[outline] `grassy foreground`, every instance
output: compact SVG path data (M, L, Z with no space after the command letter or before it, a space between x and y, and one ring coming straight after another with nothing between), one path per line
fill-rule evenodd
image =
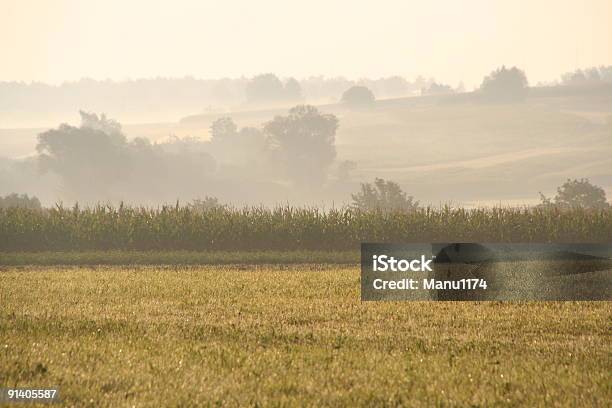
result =
M609 302L509 303L433 303L359 302L359 272L356 267L314 265L275 266L125 267L42 267L0 268L0 386L41 387L59 385L66 406L199 406L203 405L378 406L448 405L453 406L604 406L612 399L610 354L612 307Z

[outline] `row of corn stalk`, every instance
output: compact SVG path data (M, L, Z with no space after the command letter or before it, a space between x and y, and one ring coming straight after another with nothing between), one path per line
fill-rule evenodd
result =
M178 206L166 206L155 208L122 206L116 207L100 205L86 208L58 206L41 210L17 208L0 209L0 251L79 250L133 249L138 250L335 250L358 249L360 242L445 242L449 241L490 242L608 242L612 240L612 210L560 209L554 207L471 209L445 207L437 208L423 208L409 212L363 211L348 208L326 210L285 206L270 208L261 207L196 209Z

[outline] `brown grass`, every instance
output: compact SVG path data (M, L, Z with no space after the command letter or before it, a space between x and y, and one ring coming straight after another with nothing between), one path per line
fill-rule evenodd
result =
M299 266L193 267L3 268L0 275L0 385L30 387L59 386L66 406L200 406L205 405L258 406L417 406L422 405L479 406L605 406L612 397L610 382L611 307L609 302L507 303L359 302L359 270L353 267L303 265Z

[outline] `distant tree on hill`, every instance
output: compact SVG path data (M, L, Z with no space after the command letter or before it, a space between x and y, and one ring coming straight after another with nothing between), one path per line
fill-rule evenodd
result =
M362 183L360 192L351 195L353 202L353 206L358 209L366 211L373 210L395 211L394 210L412 211L418 208L419 202L414 200L413 196L407 196L398 184L392 181L385 181L384 179L376 178L373 184L369 183Z
M362 108L369 107L373 105L375 101L375 97L371 90L364 86L353 86L345 91L342 96L341 102L347 106L353 108Z
M239 130L238 127L231 118L224 117L214 121L210 127L211 137L211 151L215 157L226 163L244 164L250 160L255 158L261 154L265 147L265 139L262 133L259 129L251 127L246 127Z
M603 66L599 67L599 71L600 75L602 81L608 82L612 82L612 65L608 66Z
M405 78L398 76L392 76L381 80L382 82L383 93L388 97L399 97L406 96L409 92L410 87L408 83Z
M15 208L38 209L42 208L40 201L35 197L30 197L26 194L18 194L14 193L3 197L0 196L0 208Z
M300 85L298 81L294 78L290 78L285 82L284 87L285 99L289 101L295 101L293 102L299 101L303 99L302 90Z
M528 82L525 73L516 67L508 69L504 66L494 71L489 75L485 77L480 88L480 90L486 101L497 102L515 102L522 101L526 98L528 91Z
M540 193L541 203L542 206L557 206L563 208L589 208L598 209L609 208L611 204L607 203L605 191L601 187L591 184L588 179L572 180L568 178L563 185L557 188L557 194L552 200Z
M561 83L564 85L575 86L594 85L612 82L612 66L602 66L598 67L593 67L584 69L580 69L562 74L561 79Z
M107 118L104 113L99 116L95 113L90 113L83 110L79 111L81 118L81 127L100 131L110 136L116 141L120 143L125 141L125 137L123 134L122 128L120 123L113 119Z
M433 82L427 87L422 89L421 92L422 95L443 95L450 94L454 93L454 92L453 88L449 85L436 83L437 82Z
M245 90L247 102L252 103L267 103L290 102L295 102L302 99L302 91L299 82L293 78L289 78L285 84L275 75L270 73L255 76L247 85Z
M39 154L39 165L43 172L50 171L60 176L68 190L80 197L94 197L108 189L113 184L124 177L127 163L125 149L127 145L126 138L117 122L108 119L103 115L99 116L81 111L81 126L77 127L63 124L56 129L52 129L40 134L36 148Z
M216 143L224 142L233 137L237 134L238 130L237 126L231 118L227 117L223 117L214 121L210 127L211 139L212 142L218 142Z
M247 85L245 90L247 102L251 103L270 102L275 102L281 100L284 95L284 86L278 77L271 73L257 75L252 78Z
M320 113L316 107L308 105L298 105L290 110L288 116L278 116L264 125L264 130L273 159L280 165L293 182L299 185L319 186L326 180L329 167L336 157L335 142L335 135L338 125L338 119L333 115Z
M137 138L128 142L118 123L105 117L81 112L82 121L79 127L66 124L39 134L37 148L39 169L43 172L55 173L61 179L62 187L68 198L86 202L130 198L140 198L148 201L151 197L171 200L180 197L193 197L200 193L201 189L208 183L216 168L216 161L207 152L208 142L192 137L179 138L174 136L167 141L153 144L146 138Z

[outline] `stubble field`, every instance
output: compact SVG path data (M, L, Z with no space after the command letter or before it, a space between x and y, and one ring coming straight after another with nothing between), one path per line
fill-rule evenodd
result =
M65 406L271 406L348 406L363 405L386 406L605 406L612 398L610 371L612 307L609 302L502 303L496 302L360 302L359 297L359 269L351 266L305 264L301 265L254 265L147 267L3 267L0 272L0 386L59 387Z

